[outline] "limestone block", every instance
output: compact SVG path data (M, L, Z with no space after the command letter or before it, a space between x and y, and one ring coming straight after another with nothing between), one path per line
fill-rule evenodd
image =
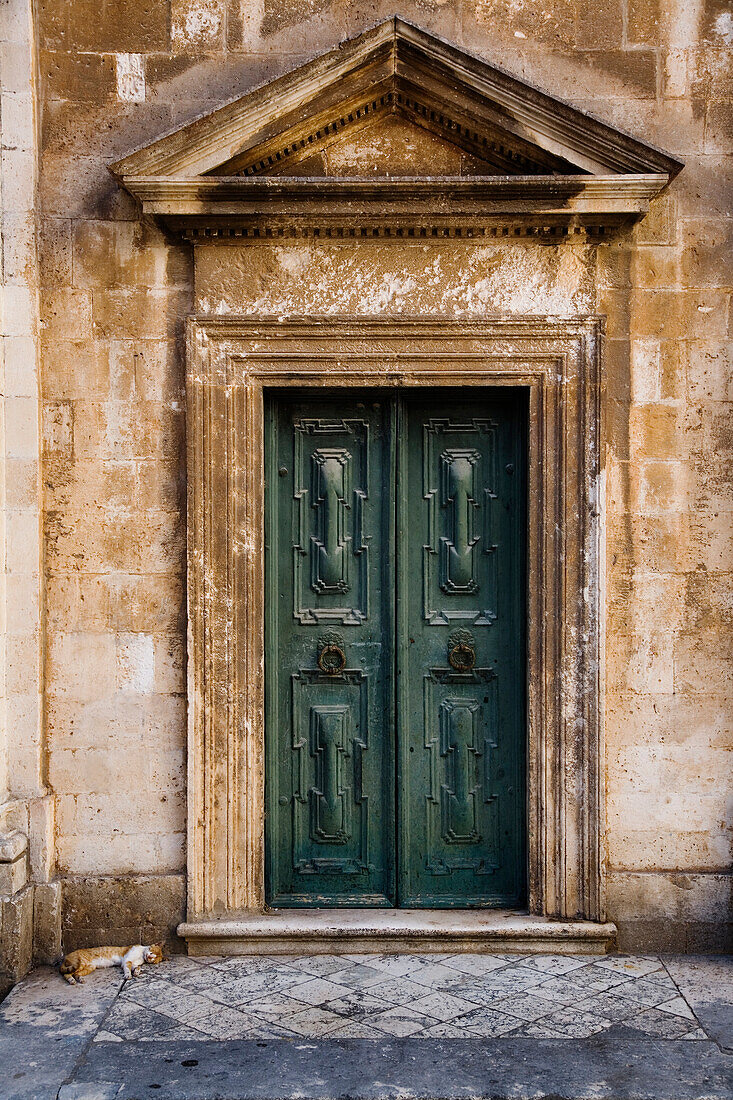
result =
M653 914L658 919L689 921L714 921L730 911L731 885L729 876L725 874L689 874L666 871L653 874L614 870L609 873L607 887L610 919L632 920Z
M631 500L633 510L649 515L660 512L680 512L685 510L689 504L690 484L690 470L688 465L681 461L661 461L653 460L639 462L638 478L632 469Z
M150 942L161 937L171 945L176 943L175 928L184 919L185 897L185 879L183 875L136 875L128 877L110 877L88 876L67 880L63 887L63 942L65 951L106 942L115 942L111 929L118 929L123 942Z
M606 121L643 139L652 140L662 148L675 150L676 155L684 159L689 155L704 152L704 132L703 119L695 111L690 100L669 99L650 102L631 97L608 100L603 114Z
M0 898L10 898L21 890L26 884L28 880L27 858L25 854L10 862L0 862Z
M133 875L143 873L155 874L184 871L186 864L186 836L184 831L170 831L163 834L137 833L131 832L103 835L78 834L67 832L59 836L57 857L60 875Z
M144 55L140 53L125 53L116 53L116 82L117 98L119 102L144 103L146 98Z
M78 398L93 401L108 394L110 382L109 348L101 342L93 340L59 340L54 338L41 340L41 351L44 374L44 396L48 401L63 400L73 401Z
M733 403L720 403L712 404L703 410L703 450L707 453L729 452L733 450Z
M88 155L75 156L62 152L54 153L42 154L42 170L40 184L43 210L48 215L68 218L101 217L135 217L135 207L131 196L117 188L104 163L98 159Z
M706 633L718 631L725 632L733 628L733 608L731 598L729 577L705 570L698 570L685 576L685 621L684 626L687 633Z
M5 399L5 411L6 453L15 457L37 459L39 438L38 425L37 398L31 397L14 397Z
M8 759L8 778L10 788L22 796L37 796L42 787L41 766L41 736L42 696L37 690L27 694L16 694L8 698L6 704L6 715L9 728L13 730L12 750Z
M99 103L111 99L115 89L115 72L114 59L110 54L69 52L61 50L42 51L42 66L47 81L48 95L54 99L68 100L78 103Z
M115 642L111 635L76 633L48 635L47 678L50 689L56 694L84 701L107 697L115 692Z
M33 944L33 957L35 965L51 964L57 962L62 954L61 935L62 891L61 882L52 882L37 884L34 889Z
M136 494L140 507L144 509L157 506L167 507L172 510L183 509L184 505L186 485L185 476L185 461L183 455L183 438L181 432L181 453L179 462L174 459L139 461L136 466L137 479Z
M622 0L611 0L604 6L602 19L598 19L598 13L591 8L583 6L576 9L575 37L577 45L582 48L599 49L622 45L624 38L624 12Z
M688 90L689 77L688 62L688 51L681 48L670 48L664 57L662 93L666 98L677 98L684 97Z
M38 502L39 488L38 480L39 468L39 462L32 458L8 458L6 462L6 500L8 508L35 508Z
M55 790L73 793L105 793L118 787L129 773L130 759L130 747L124 744L119 745L112 743L102 747L52 748L49 761L49 779ZM181 750L168 750L156 749L155 753L143 750L136 765L136 775L145 788L159 796L166 796L172 792L180 794L185 784L185 756Z
M33 217L29 212L14 214L5 211L3 216L4 232L4 285L15 284L21 286L25 284L28 271L33 270L36 258Z
M27 30L18 26L16 33L7 33L3 35L4 40L0 45L0 62L2 70L2 87L4 91L17 92L26 92L28 87L29 48L27 38Z
M733 697L733 665L730 659L730 651L726 641L727 633L719 631L706 631L694 634L680 634L674 643L674 678L675 690L686 694L706 696L727 694Z
M13 694L29 695L37 691L40 666L39 637L40 633L37 629L34 634L24 635L7 635L5 640L6 652L6 664L5 668L6 682L6 690Z
M47 702L47 727L49 742L53 751L60 749L103 747L117 744L132 753L146 749L163 752L179 749L186 744L186 700L179 696L157 695L123 698L117 696L91 701L82 706L75 700L51 693Z
M118 289L101 289L93 295L93 313L94 334L98 337L123 337L169 339L182 332L184 318L192 310L188 291L126 287Z
M674 193L668 192L659 196L651 203L649 212L644 218L634 229L634 238L638 244L647 245L667 245L676 244L677 198Z
M31 800L29 804L29 849L31 873L35 884L48 882L55 872L55 816L56 802L53 794Z
M607 640L607 651L606 672L609 688L613 691L629 691L644 694L669 694L673 691L674 677L673 652L674 648L674 636L670 633L657 632L646 636L635 635L614 637Z
M42 44L47 48L87 50L102 52L168 49L167 11L156 5L143 5L135 0L121 0L112 10L100 9L94 5L82 3L70 10L64 0L53 0L44 7L44 19L42 25Z
M153 637L145 634L123 634L116 637L117 690L146 694L155 690L156 675Z
M57 813L60 832L78 835L103 838L110 835L135 836L148 834L152 837L163 836L180 831L185 817L184 799L180 793L151 791L144 786L129 782L125 775L120 775L120 786L126 788L123 797L122 790L80 794L58 795Z
M713 514L731 512L733 508L733 480L729 461L726 455L697 455L693 457L691 474L694 481L694 504L696 508Z
M179 348L175 341L149 339L135 340L114 339L109 341L110 375L110 395L122 398L134 394L142 401L182 401L184 396L183 373L180 368ZM129 394L122 388L129 384Z
M0 836L0 864L13 863L26 854L28 845L27 836L19 830L13 830Z
M706 155L694 155L686 158L685 173L687 180L686 188L679 190L679 209L682 214L720 219L728 216L730 205L730 195L733 182L733 167L730 156Z
M129 632L149 634L162 633L177 633L180 638L185 614L183 579L178 575L158 574L150 576L120 573L105 576L81 575L77 578L53 577L52 605L60 618L65 614L78 616L78 625L89 631L109 629L120 633Z
M731 135L733 135L733 110L729 101L721 99L709 103L707 108L704 150L705 154L724 154L730 151L731 143Z
M103 403L95 401L76 400L73 405L73 443L75 459L83 458L92 459L106 457L105 446L105 408Z
M74 222L73 239L74 261L74 285L81 287L105 287L114 286L171 288L177 286L188 287L191 276L190 258L183 247L169 245L160 231L151 226L144 226L139 222L110 222L89 220Z
M0 900L0 973L8 974L13 980L18 980L29 970L32 961L33 939L33 886L27 886L18 893L8 899Z
M733 235L729 226L720 220L696 218L685 218L682 223L682 234L683 248L681 259L680 280L691 287L730 287L733 283Z
M6 568L8 572L26 574L38 571L37 553L39 530L39 520L37 510L30 509L9 509L5 515L6 538Z
M646 339L719 339L727 336L727 292L714 288L698 290L677 289L673 290L634 289L630 295L621 290L608 290L604 292L604 305L608 312L608 330L610 338L622 338L630 327L638 337Z
M610 636L648 631L665 632L677 632L687 620L686 583L685 575L675 573L659 573L643 569L629 571L611 570L607 576L607 625Z
M664 288L670 290L676 289L680 282L680 256L677 249L667 246L641 245L634 251L630 269L630 281L633 286L644 289L657 289Z
M43 449L48 454L60 455L68 459L72 455L74 424L74 413L72 403L68 401L46 401L43 407Z
M41 318L49 337L71 340L92 336L92 299L88 292L68 287L44 291L41 296Z
M31 149L13 148L3 148L1 153L3 185L3 210L17 214L26 213L32 211L33 195L33 184L35 177L35 164L34 153ZM13 324L12 316L8 311L4 318L5 324ZM20 300L16 297L15 304Z
M71 232L72 222L67 218L48 218L39 219L38 249L39 253L39 268L41 284L45 287L56 287L72 285L72 261Z
M606 94L632 95L637 99L653 99L656 91L655 51L644 49L631 51L624 49L593 49L574 51L563 74L567 95L573 100L590 99L601 101ZM550 91L557 86L557 76L547 86Z
M5 397L14 397L38 399L38 368L35 339L25 334L13 337L5 337L3 343L5 362Z
M168 635L166 636L157 636L154 640L155 691L165 694L185 693L186 687L185 675L186 661L185 646L182 638Z

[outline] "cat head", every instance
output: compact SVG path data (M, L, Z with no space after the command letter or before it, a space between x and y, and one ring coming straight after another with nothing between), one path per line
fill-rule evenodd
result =
M144 958L147 963L156 964L163 962L163 948L161 944L153 944L146 948Z

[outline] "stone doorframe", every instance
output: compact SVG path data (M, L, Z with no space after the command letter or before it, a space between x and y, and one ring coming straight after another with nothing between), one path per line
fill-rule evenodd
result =
M187 366L189 652L188 657L188 917L180 931L199 951L207 937L229 938L230 951L249 917L262 929L264 911L264 486L263 391L270 388L522 386L529 394L528 528L527 822L529 849L529 915L568 922L604 920L602 842L601 517L601 321L593 317L570 320L535 318L310 317L303 319L195 316L189 320Z

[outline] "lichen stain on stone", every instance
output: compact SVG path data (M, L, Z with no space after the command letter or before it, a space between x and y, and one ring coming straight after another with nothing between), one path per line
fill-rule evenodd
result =
M171 34L174 45L179 46L209 43L217 37L221 29L222 17L220 0L190 0L186 3L176 4L174 0Z

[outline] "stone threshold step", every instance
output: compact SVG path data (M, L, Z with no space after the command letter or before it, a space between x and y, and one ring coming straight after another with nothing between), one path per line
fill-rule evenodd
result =
M328 953L398 953L463 952L487 953L508 952L527 954L546 953L585 955L605 953L615 948L616 926L611 923L560 920L501 910L292 909L183 923L178 928L178 935L186 939L190 955Z

